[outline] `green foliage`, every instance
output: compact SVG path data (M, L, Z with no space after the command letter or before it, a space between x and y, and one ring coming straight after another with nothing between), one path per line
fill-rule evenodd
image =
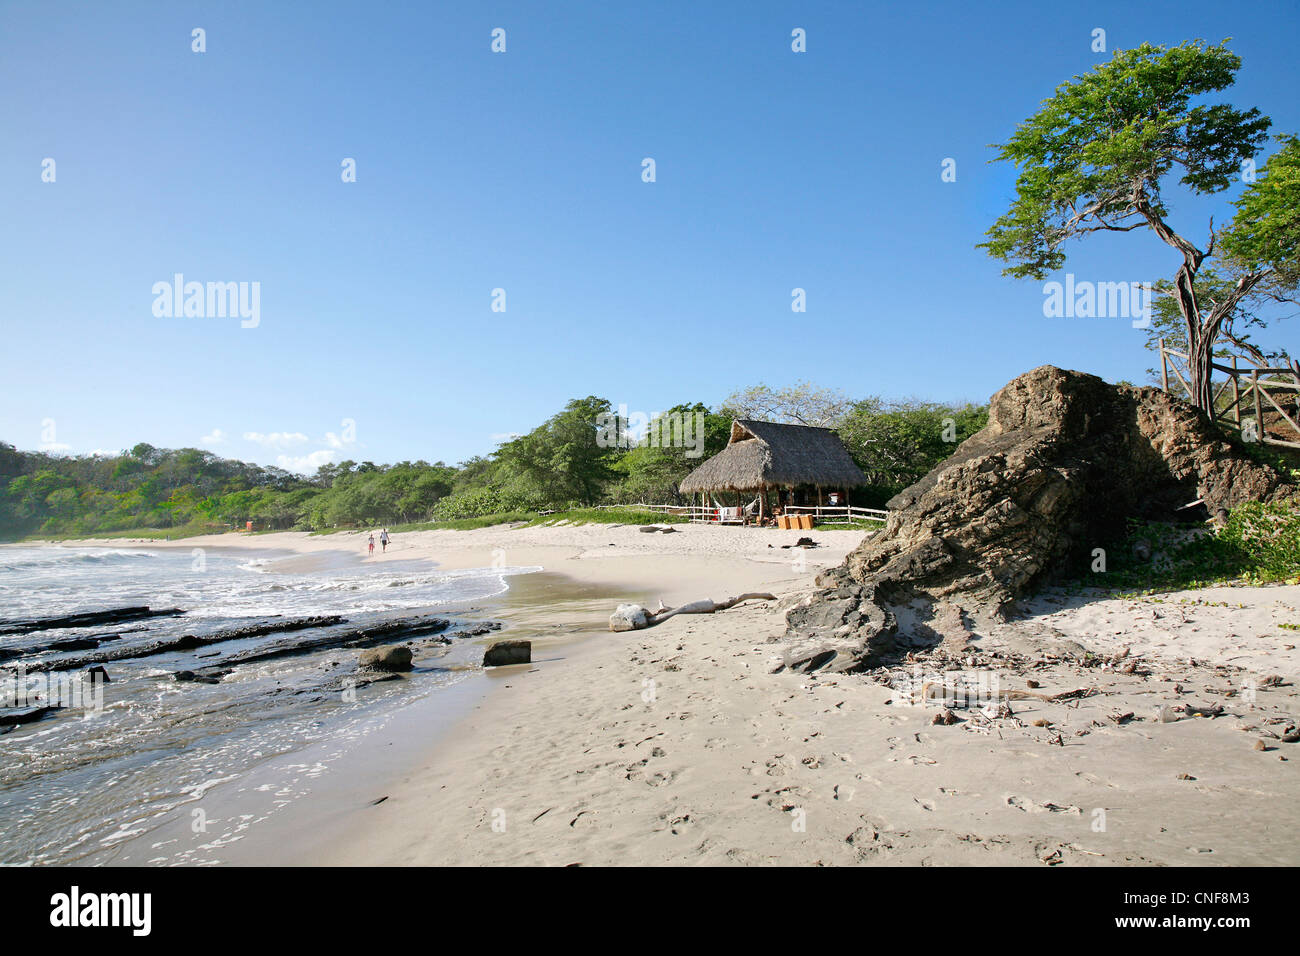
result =
M1283 581L1300 582L1300 504L1286 502L1266 503L1250 502L1232 511L1224 527L1214 532L1185 526L1132 521L1127 538L1115 551L1114 559L1105 573L1089 575L1087 582L1121 589L1154 590L1188 589L1235 581L1257 584Z
M1177 171L1181 184L1199 195L1225 190L1239 174L1242 161L1254 157L1266 140L1270 121L1256 109L1242 111L1225 104L1193 104L1193 100L1230 87L1242 62L1224 43L1210 47L1197 40L1170 49L1145 43L1134 49L1117 51L1109 61L1064 84L1000 148L996 159L1012 162L1021 169L1011 210L997 220L980 247L1009 264L1004 275L1042 279L1065 264L1064 241L1097 231L1123 231L1150 225L1150 217L1164 218L1168 212L1161 194L1161 179Z
M1300 504L1280 502L1266 504L1252 502L1235 509L1231 514L1225 527L1217 537L1228 546L1234 548L1243 556L1243 576L1257 582L1272 582L1300 578Z
M496 478L519 500L534 503L562 501L591 504L600 500L603 487L615 477L612 465L618 450L601 446L596 440L599 418L610 415L611 407L607 400L590 396L568 402L564 410L527 434L501 445L494 456Z
M1231 224L1219 238L1224 256L1240 273L1271 269L1270 284L1279 289L1294 290L1300 283L1300 139L1292 135L1278 136L1281 148L1269 158L1235 204L1237 211Z
M886 404L876 397L855 403L837 430L850 453L871 482L870 487L855 490L851 500L866 507L881 507L890 498L925 475L954 452L958 445L986 425L988 418L987 406L960 406L912 401Z
M677 490L681 480L700 464L726 446L730 434L731 416L712 412L697 402L693 405L678 405L657 416L651 426L652 434L662 434L661 425L678 420L690 423L689 442L678 443L661 441L658 445L639 444L625 451L612 465L615 478L606 490L606 499L616 503L669 503L681 500ZM703 417L703 435L695 434L696 415Z
M500 515L509 512L524 512L528 510L528 502L524 497L512 492L491 488L479 488L454 494L440 500L432 509L432 518L439 523L457 519L466 519Z

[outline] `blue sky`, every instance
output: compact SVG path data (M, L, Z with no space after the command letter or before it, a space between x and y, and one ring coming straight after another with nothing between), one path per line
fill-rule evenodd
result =
M1228 101L1270 114L1276 132L1300 130L1297 3L1243 9L1197 1L1174 4L766 3L0 3L0 322L6 354L0 389L0 439L24 448L119 449L141 441L305 468L324 460L462 459L491 451L499 436L532 428L571 398L594 394L648 413L685 400L714 404L742 385L808 380L853 394L982 400L1015 375L1045 362L1138 381L1152 361L1127 319L1044 319L1042 284L1001 278L999 265L974 247L1010 199L1014 170L989 163L991 150L1060 83L1105 59L1091 50L1093 28L1105 28L1108 48L1230 37L1245 63ZM156 318L152 287L180 272L189 280L260 282L260 325L244 329L237 318ZM1092 238L1073 248L1065 271L1096 281L1143 281L1173 274L1174 254L1144 233ZM1174 200L1174 223L1200 238L1212 213L1226 221L1233 192L1207 201ZM791 52L793 28L807 30L807 53ZM806 289L807 313L790 311L793 288ZM941 161L956 159L957 181L941 182ZM343 159L356 159L357 182L341 182ZM489 49L495 27L506 29L506 53ZM193 28L206 30L206 53L191 51ZM656 160L656 182L642 182L642 158ZM56 160L56 182L41 182L43 159ZM495 288L506 290L506 312L490 310Z

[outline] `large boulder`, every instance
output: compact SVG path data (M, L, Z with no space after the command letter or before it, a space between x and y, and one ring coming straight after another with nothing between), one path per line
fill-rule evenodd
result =
M531 642L526 640L509 640L493 643L484 654L483 666L487 667L531 663Z
M360 669L394 673L413 670L412 651L408 646L385 646L363 650L360 657Z
M895 651L900 628L894 614L916 621L915 608L941 601L955 606L936 616L958 630L1003 617L1011 602L1056 576L1086 569L1097 547L1104 549L1123 536L1127 518L1196 518L1249 501L1295 497L1297 490L1278 471L1258 463L1220 437L1212 424L1191 406L1155 388L1110 385L1094 376L1044 365L1013 380L991 398L989 425L963 443L948 460L890 501L886 527L848 555L845 563L818 576L820 589L787 613L787 638L803 644L828 640L862 664ZM943 630L925 633L933 644L945 638Z

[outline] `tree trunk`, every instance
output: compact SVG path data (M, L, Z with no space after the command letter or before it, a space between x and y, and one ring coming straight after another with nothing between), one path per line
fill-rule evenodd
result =
M1189 385L1191 392L1189 399L1194 406L1213 418L1214 412L1212 377L1213 346L1206 338L1200 337L1193 343L1189 343L1188 358Z

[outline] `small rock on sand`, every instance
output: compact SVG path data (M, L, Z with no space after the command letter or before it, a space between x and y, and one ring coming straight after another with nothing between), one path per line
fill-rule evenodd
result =
M527 663L531 663L531 642L526 640L509 640L495 643L484 653L483 666L487 667L502 666Z

